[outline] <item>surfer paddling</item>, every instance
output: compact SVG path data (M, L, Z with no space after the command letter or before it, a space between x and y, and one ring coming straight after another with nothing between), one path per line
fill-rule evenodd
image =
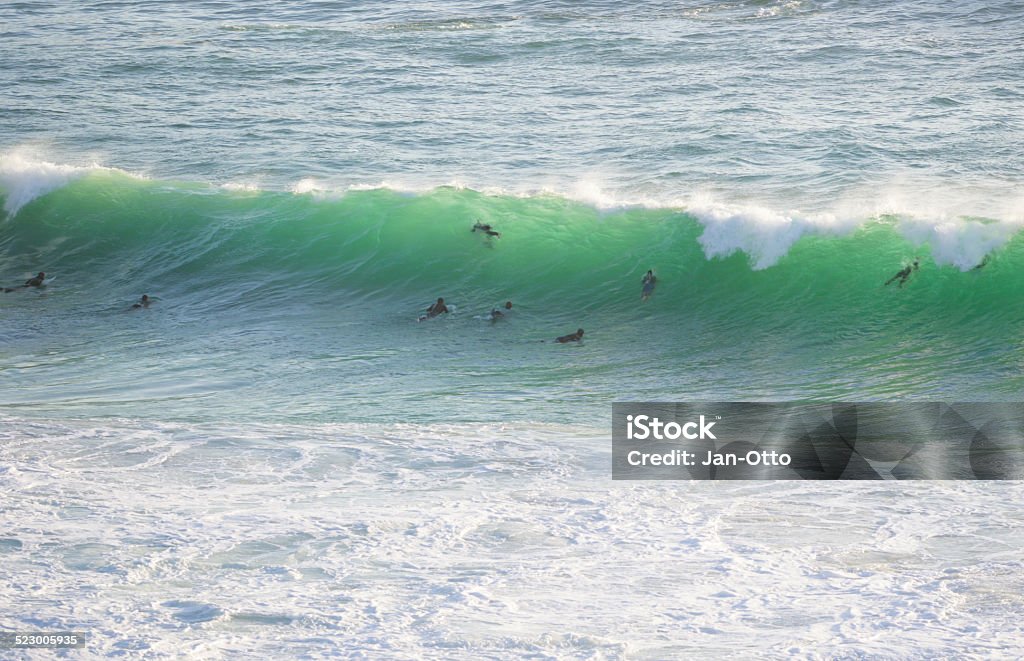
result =
M46 278L45 272L40 271L36 276L27 280L20 288L40 288L44 286ZM16 288L3 288L4 293L16 291Z
M650 298L654 291L657 279L652 270L648 270L642 280L642 284L641 301L646 301Z
M898 287L902 288L903 286L908 280L913 272L919 270L919 258L915 258L912 264L905 267L899 271L886 282L884 286L887 286L893 282L898 280Z
M500 238L500 233L494 230L490 224L486 224L476 221L471 231L473 232L480 231L489 237L493 237Z
M561 343L580 342L584 334L584 329L580 328L576 332L556 338L556 343Z
M148 308L150 306L151 300L149 296L145 294L143 294L138 302L132 305L132 309Z
M443 298L439 297L436 302L426 309L426 314L423 315L417 320L422 321L436 317L442 314L449 313L449 310L445 303Z

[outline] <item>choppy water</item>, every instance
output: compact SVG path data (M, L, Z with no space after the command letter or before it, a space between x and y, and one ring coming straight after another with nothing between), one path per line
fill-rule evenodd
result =
M0 5L0 285L14 287L41 269L57 278L45 289L0 293L0 519L2 523L0 625L100 628L93 652L228 655L252 645L273 656L290 647L346 654L657 658L701 651L814 655L835 644L855 655L888 653L870 640L888 627L902 632L898 655L986 654L1022 645L1015 526L1014 488L942 486L859 489L809 485L614 487L608 481L606 428L614 399L1020 400L1024 221L1024 8L1015 2L869 3L764 0L720 3L249 3L17 2ZM660 597L656 565L687 565L702 594L682 607ZM455 308L449 317L416 324L416 317L439 295ZM903 288L883 283L917 256L922 264ZM640 277L652 267L660 278L654 297L640 304ZM640 537L651 540L642 569L624 560ZM581 347L550 343L579 326L587 331ZM492 241L468 231L477 218L503 233ZM511 298L513 314L493 325L485 313ZM616 603L593 598L611 584L624 586ZM148 310L128 308L143 292L159 298ZM938 512L962 512L958 526L938 521ZM841 519L856 533L825 535ZM164 639L148 649L139 631ZM531 566L546 586L524 581Z

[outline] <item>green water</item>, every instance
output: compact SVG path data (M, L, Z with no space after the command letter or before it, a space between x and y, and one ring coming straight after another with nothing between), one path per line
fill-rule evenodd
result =
M40 269L57 278L43 291L20 289L1 298L6 346L1 367L13 409L121 416L153 405L166 417L202 418L483 420L504 417L543 421L601 419L614 399L855 399L934 398L967 393L987 399L1013 398L1019 387L1023 242L1017 237L990 255L984 268L966 271L933 262L929 245L913 245L892 217L868 219L848 233L808 233L765 269L753 249L708 259L727 250L710 242L714 226L683 209L630 207L606 210L553 195L523 197L444 187L415 195L382 188L331 195L228 190L184 182L150 181L101 170L31 202L6 221L0 243L0 267L12 286ZM415 319L436 297L444 297L454 314L419 324ZM923 263L902 288L884 282L916 255ZM640 302L640 279L649 267L657 272L658 287L650 302ZM582 346L556 346L550 340L581 327L587 332ZM492 324L485 315L507 299L515 304L508 318ZM470 231L475 220L492 223L503 235L491 239ZM148 310L128 310L143 292L160 299Z

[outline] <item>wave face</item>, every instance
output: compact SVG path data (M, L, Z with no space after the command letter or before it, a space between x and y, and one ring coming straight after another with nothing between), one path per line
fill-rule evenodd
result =
M933 224L885 216L847 224L717 207L603 209L555 195L516 196L445 187L415 194L379 188L327 194L232 190L199 184L148 180L96 169L22 206L2 227L0 269L12 285L42 269L57 278L44 292L21 290L3 296L6 330L14 348L0 366L17 381L14 405L123 412L153 399L185 416L196 397L218 415L249 414L253 402L269 403L265 416L334 416L373 421L403 406L415 418L486 419L501 407L510 415L548 420L597 413L613 398L893 398L969 392L988 398L1011 397L1017 387L1024 244L1011 222L968 220ZM450 317L416 324L417 315L439 295L456 309ZM659 285L650 302L640 302L640 279L648 267L656 270ZM916 256L922 263L903 288L883 283ZM587 331L583 347L556 346L549 340L581 326ZM516 306L508 319L492 324L484 315L506 299ZM493 224L503 235L492 240L470 231L475 219ZM125 310L143 292L159 298L151 309L129 313ZM106 395L136 383L129 402ZM67 386L56 387L44 376L71 373Z

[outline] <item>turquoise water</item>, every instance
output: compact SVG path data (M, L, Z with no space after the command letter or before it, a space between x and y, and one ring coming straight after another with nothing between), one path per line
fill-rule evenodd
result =
M330 198L284 192L242 191L93 172L25 205L4 225L4 271L22 276L40 265L57 278L44 290L18 290L3 296L6 346L2 370L17 387L7 392L5 404L19 413L129 416L151 411L169 419L195 420L485 422L493 419L573 422L601 420L614 399L944 398L1013 399L1019 387L1023 241L1012 235L980 270L937 264L928 245L915 246L900 233L898 219L882 216L839 236L808 233L765 269L742 250L709 260L705 251L730 251L731 242L684 209L627 208L603 211L556 195L521 197L447 188L409 195L386 189L355 190ZM924 263L903 288L883 283L914 255ZM455 309L449 316L417 324L417 316L440 295ZM640 279L648 267L656 269L660 283L650 301L640 302ZM581 326L587 331L582 346L562 346L550 341ZM474 219L486 219L503 232L499 239L470 232ZM508 299L515 305L505 319L493 324L486 314ZM142 292L158 298L148 310L129 309Z

